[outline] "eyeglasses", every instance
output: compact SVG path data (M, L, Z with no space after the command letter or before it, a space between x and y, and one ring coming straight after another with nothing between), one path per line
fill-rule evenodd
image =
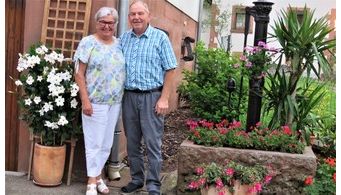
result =
M98 22L99 26L102 28L106 26L107 24L108 26L108 27L112 29L113 27L114 29L115 23L116 22L111 21L107 21L101 20L99 21Z

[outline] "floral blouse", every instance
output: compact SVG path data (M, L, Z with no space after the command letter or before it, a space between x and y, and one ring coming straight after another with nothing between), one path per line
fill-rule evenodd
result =
M120 40L113 37L114 40L112 44L106 45L97 40L94 35L89 35L91 36L84 37L79 44L74 56L74 60L76 69L78 72L79 61L80 61L87 65L86 74L86 82L87 90L90 102L100 104L107 104L111 105L115 103L120 103L122 99L124 87L125 75L125 63L123 55L121 49L119 41Z

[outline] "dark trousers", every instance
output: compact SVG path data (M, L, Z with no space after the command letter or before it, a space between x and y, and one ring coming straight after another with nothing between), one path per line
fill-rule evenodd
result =
M147 190L150 192L160 192L161 183L160 180L160 175L162 160L161 148L163 132L164 132L164 117L156 114L155 109L156 103L160 97L161 92L138 93L125 91L122 104L122 116L125 133L127 140L127 150L130 167L130 173L132 178L132 182L136 184L143 184L145 177L145 171L143 157L144 157L142 149L142 136L146 146L148 163L146 180Z

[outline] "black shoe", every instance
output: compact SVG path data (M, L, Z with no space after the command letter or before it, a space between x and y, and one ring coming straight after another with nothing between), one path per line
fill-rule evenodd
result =
M143 187L143 184L139 184L129 183L128 185L121 188L121 191L124 193L132 193Z
M161 193L156 191L151 191L147 194L150 195L161 195Z

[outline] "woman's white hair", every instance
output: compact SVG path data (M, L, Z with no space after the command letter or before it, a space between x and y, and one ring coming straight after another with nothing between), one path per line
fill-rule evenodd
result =
M116 28L118 21L118 13L115 8L109 7L103 7L101 8L97 11L97 12L94 17L96 22L99 21L100 18L106 16L110 15L114 17L115 23L115 28Z

